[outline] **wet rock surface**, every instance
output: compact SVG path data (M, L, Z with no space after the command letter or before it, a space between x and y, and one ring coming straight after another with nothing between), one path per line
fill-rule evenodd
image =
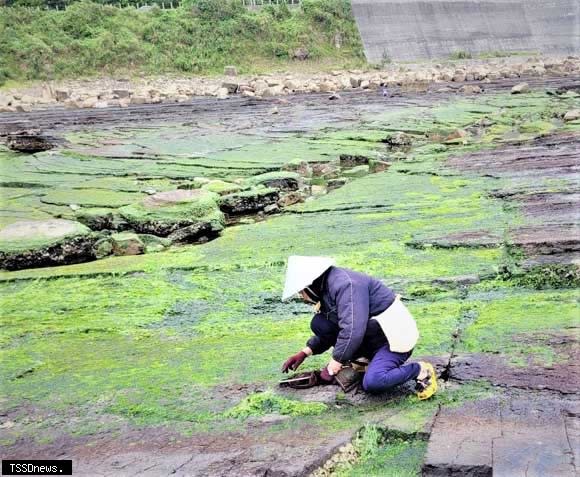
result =
M452 411L468 405L472 424L493 422L509 401L509 415L521 416L505 445L512 454L522 429L532 432L544 405L550 418L560 412L575 430L570 408L574 384L564 377L577 374L573 336L578 323L573 268L529 272L519 267L532 251L510 246L516 230L543 228L540 260L569 258L573 253L554 244L568 235L552 236L572 221L577 123L563 120L565 113L576 108L572 90L544 94L573 84L573 78L529 79L530 94L508 94L517 79L490 81L482 94L457 97L455 89L439 93L421 83L415 90L394 86L394 95L342 92L340 101L328 102L328 95L295 95L287 101L233 97L219 103L215 99L185 103L132 106L120 109L40 111L0 120L2 133L32 119L69 140L70 148L27 156L0 151L9 167L2 170L5 200L1 218L7 225L22 217L87 217L87 224L105 229L97 252L108 259L74 266L0 273L4 311L11 317L4 334L2 375L6 414L1 416L2 452L14 458L68 456L76 461L80 475L306 475L329 460L369 422L402 442L389 464L401 463L403 475L420 472L426 439L441 435L431 431L434 415L454 417L439 424L455 432L467 423ZM302 347L309 334L310 309L299 302L279 302L285 259L292 253L336 256L341 264L377 276L405 297L420 326L421 338L412 358L433 361L441 378L439 394L419 404L411 383L383 396L341 392L337 386L290 393L276 389L282 361ZM166 238L140 233L138 239L156 254L112 257L111 233L130 225L118 212L129 204L149 204L140 217L184 204L190 221L195 197L212 193L203 188L215 180L212 212L232 195L274 191L271 204L232 202L242 216L249 210L270 211L224 231L212 241L197 222L185 224L155 216L155 221L173 227ZM252 189L218 195L232 183L246 189L249 178L282 170L297 157L294 169L305 183L295 191ZM341 154L382 160L389 167L345 182L339 160ZM484 460L460 463L452 458L434 462L443 474L457 464L488 473ZM396 447L390 444L371 456L376 467L357 475L384 475L384 457ZM543 436L556 457L570 452L559 432ZM399 130L410 136L412 143L395 148L380 141ZM172 240L205 244L164 251ZM308 369L320 369L328 356L309 358ZM483 402L481 420L466 402ZM278 200L306 198L281 210ZM232 409L247 412L232 418ZM272 397L254 405L267 392Z
M222 227L223 218L218 208L215 194L207 191L197 190L176 190L157 193L147 197L139 203L121 208L119 212L135 231L165 237L180 231L179 240L194 239L208 231L219 232Z
M77 222L58 219L39 221L18 221L6 227L0 231L0 267L10 270L16 270L26 268L77 263L97 258L92 247L98 239L88 228Z
M578 448L578 402L572 402L549 396L534 396L516 395L477 401L452 409L447 407L439 412L434 423L422 472L424 476L450 476L455 475L512 477L517 476L541 476L546 475L568 477L577 475L574 457Z
M20 133L9 134L6 138L6 144L9 149L19 152L26 153L35 153L49 150L55 147L55 139L38 133L30 132L24 132Z
M510 243L520 247L530 258L530 265L546 262L545 256L555 255L558 262L577 263L577 257L580 250L580 240L577 234L579 189L576 180L580 166L580 135L576 133L562 133L534 139L531 144L519 145L512 145L497 149L492 152L484 151L460 157L451 158L448 163L457 169L491 176L502 180L503 186L492 193L493 196L519 207L526 216L526 221L537 225L513 226L510 231ZM447 236L433 242L437 246L492 246L500 244L503 239L485 232ZM550 178L562 182L561 190L545 191L545 181Z

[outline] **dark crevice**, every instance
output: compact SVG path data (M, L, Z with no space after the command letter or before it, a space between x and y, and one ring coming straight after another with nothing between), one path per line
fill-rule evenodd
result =
M456 349L461 341L464 331L471 325L476 322L478 315L479 315L476 309L468 307L463 310L458 322L456 329L453 334L449 359L444 369L441 373L440 378L445 382L449 381L452 377L452 362L456 355Z

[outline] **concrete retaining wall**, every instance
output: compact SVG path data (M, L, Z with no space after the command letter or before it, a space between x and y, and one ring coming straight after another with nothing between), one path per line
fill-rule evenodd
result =
M364 43L367 59L372 62L379 62L384 58L404 60L447 58L454 53L465 51L475 54L496 51L520 51L550 53L576 53L580 51L580 0L351 0L354 14Z

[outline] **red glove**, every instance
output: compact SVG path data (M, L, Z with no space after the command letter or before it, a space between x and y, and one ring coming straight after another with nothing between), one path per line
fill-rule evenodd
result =
M303 362L307 356L304 351L300 351L300 352L292 356L285 361L282 367L282 372L287 373L289 369L295 371Z
M335 379L335 377L329 374L328 369L329 368L325 367L321 369L320 374L320 378L322 382L322 384L333 384Z

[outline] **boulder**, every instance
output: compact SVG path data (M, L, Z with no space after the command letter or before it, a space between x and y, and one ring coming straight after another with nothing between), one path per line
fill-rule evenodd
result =
M389 168L391 164L389 162L378 160L373 160L369 162L370 173L374 173L383 172Z
M227 195L222 197L220 205L221 210L229 216L244 215L263 211L267 206L276 204L280 197L278 190L267 188L261 188Z
M451 80L451 81L456 82L465 82L466 80L466 72L462 70L457 70L454 74Z
M117 97L117 99L130 98L132 95L132 91L131 91L124 89L113 89L111 93Z
M400 131L391 134L381 141L392 147L404 147L412 145L412 137L408 134Z
M301 159L297 158L290 161L285 164L282 168L282 170L295 172L299 174L304 177L311 177L313 172L311 166L305 161Z
M565 122L567 122L576 121L580 119L580 109L577 109L573 110L567 111L563 118Z
M277 201L277 205L281 207L287 207L303 201L303 199L302 195L298 192L291 192L281 196L279 200Z
M238 88L238 83L229 81L227 81L222 83L221 87L223 90L223 88L227 89L228 93L230 94L234 94L237 92Z
M340 168L338 164L334 163L314 163L311 165L313 173L313 176L317 177L321 177L327 179L338 177L340 174Z
M55 99L59 102L63 102L69 99L70 95L69 91L67 90L56 90L55 93Z
M319 91L323 93L327 93L334 92L336 88L336 86L333 82L327 81L323 81L325 82L322 82L318 85L319 89Z
M28 153L30 154L49 150L56 146L54 138L34 132L20 132L18 133L8 135L6 139L6 144L9 149L19 152Z
M162 237L166 237L180 229L192 226L197 227L197 232L205 234L210 233L219 233L224 227L224 217L218 206L218 195L206 190L201 189L187 190L179 189L155 194L145 198L139 202L119 208L119 213L126 220L133 230L139 233L151 234ZM196 232L192 228L191 233Z
M266 173L251 177L246 180L247 183L253 186L260 186L288 191L294 191L298 190L301 184L301 177L297 172L282 171L280 172L274 172Z
M122 232L120 233L112 234L110 238L113 254L117 256L134 255L139 255L145 253L145 245L137 234L130 232Z
M84 100L80 103L80 107L83 108L94 108L95 106L99 101L96 97L91 97Z
M276 204L272 204L267 206L264 208L264 213L267 214L274 214L280 212L280 207Z
M362 165L368 165L371 159L367 156L352 154L341 154L339 157L339 162L341 167L346 168Z
M259 95L266 89L269 88L268 84L265 80L261 79L259 79L250 84L250 87L252 87L255 93Z
M240 84L238 88L238 91L242 93L246 92L250 92L254 93L255 92L254 88L247 84Z
M482 90L480 86L476 85L463 85L458 91L464 94L470 94L468 95L474 94L478 94L482 93Z
M224 69L224 75L227 76L237 76L238 72L237 71L237 67L229 65L231 66L225 66Z
M172 243L170 239L158 237L154 235L146 234L140 234L139 236L140 240L145 244L145 253L153 253L162 251L169 247Z
M94 244L93 249L96 259L101 259L106 257L112 255L113 251L113 246L111 241L109 237L106 237L99 240Z
M351 76L349 79L350 84L352 88L359 88L361 85L362 79L359 77L357 77Z
M284 87L291 91L295 91L299 89L301 84L296 81L291 79L284 81Z
M0 268L11 270L77 263L96 259L94 246L100 237L92 232L85 226L79 222L60 219L52 219L48 220L26 220L13 223L0 230Z
M340 177L341 178L332 179L328 180L327 185L327 190L330 191L337 189L341 187L342 187L348 183L348 178Z
M297 48L293 53L292 58L301 61L305 61L309 56L309 52L306 48L300 47L302 48Z
M275 93L273 88L267 87L266 88L259 90L257 94L258 94L262 97L266 98L275 96Z
M524 82L522 83L516 84L511 90L511 94L520 94L529 93L530 89L528 83Z

